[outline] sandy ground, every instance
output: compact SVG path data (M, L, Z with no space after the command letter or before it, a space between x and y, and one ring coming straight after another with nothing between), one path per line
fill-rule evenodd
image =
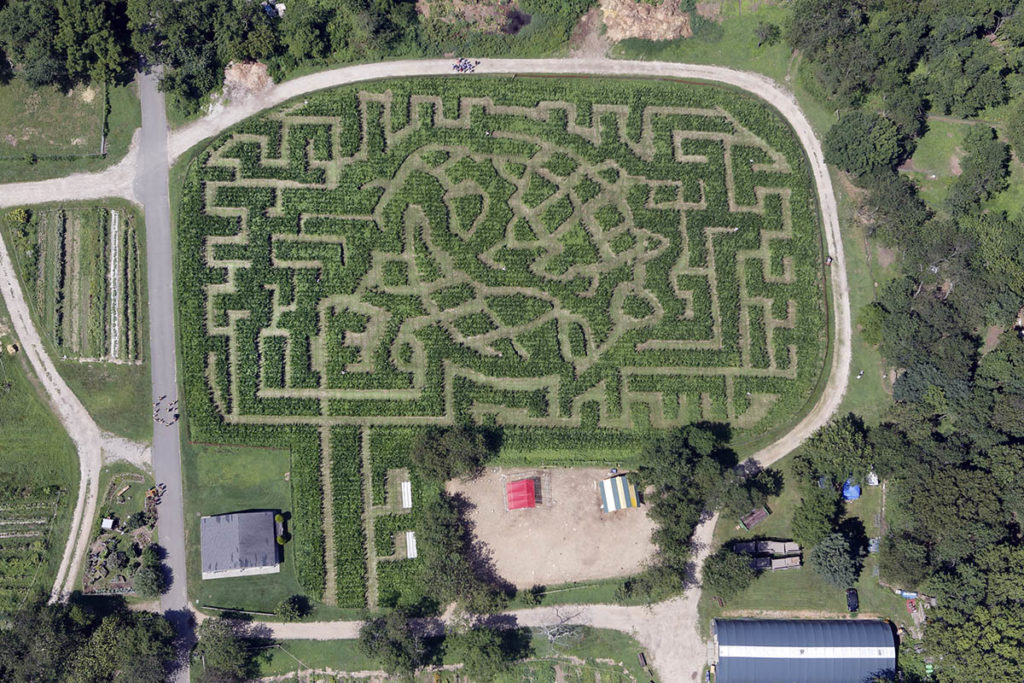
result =
M609 475L608 469L509 469L493 468L474 480L450 482L447 488L452 493L462 493L473 506L469 516L478 540L487 546L497 574L519 588L628 575L639 570L656 549L649 539L654 527L644 507L605 514L601 510L597 482ZM507 511L505 501L506 482L536 476L541 480L542 502L532 509Z

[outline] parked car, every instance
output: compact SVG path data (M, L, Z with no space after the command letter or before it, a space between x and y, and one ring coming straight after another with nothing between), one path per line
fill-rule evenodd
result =
M856 612L859 608L859 598L857 590L853 588L849 588L846 592L848 610L851 612Z

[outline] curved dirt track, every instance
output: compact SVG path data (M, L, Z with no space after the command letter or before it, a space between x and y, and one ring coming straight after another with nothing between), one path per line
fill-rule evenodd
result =
M820 144L793 96L765 76L721 67L660 62L617 61L593 57L589 59L486 59L476 70L483 74L578 74L678 78L721 82L753 93L771 104L789 122L808 156L818 194L827 249L834 261L830 268L834 326L831 371L822 395L808 414L791 431L752 457L762 465L771 464L791 451L828 420L840 405L849 378L851 323L844 254L840 236L836 201ZM706 649L697 630L698 589L689 589L685 595L648 608L601 605L562 607L561 613L577 613L574 622L627 631L636 635L648 650L664 682L696 680L706 661ZM373 79L423 75L452 75L449 59L374 63L321 72L280 84L173 132L167 140L167 163L172 163L195 145L263 109L315 90ZM134 177L138 161L134 154L109 171L57 180L0 187L0 206L55 200L88 199L112 195L131 196L130 180L126 186L122 172ZM357 634L359 622L322 622L303 624L268 624L274 636L282 639L301 638L327 639L352 638ZM97 447L95 457L80 446L83 474L73 531L85 515L91 520L95 507L95 483L88 512L82 510L87 459L90 469L100 456ZM697 576L707 554L717 516L698 526L694 539ZM521 624L534 625L553 622L557 616L551 607L514 612ZM3 292L9 308L25 308L23 323L34 336L21 293L17 286ZM12 272L6 252L0 244L0 278ZM40 360L32 359L41 377L45 375L40 366L50 362L39 345ZM154 363L174 363L174 359L153 359ZM73 435L75 425L64 422ZM174 532L184 538L184 527ZM25 339L16 322L16 331Z

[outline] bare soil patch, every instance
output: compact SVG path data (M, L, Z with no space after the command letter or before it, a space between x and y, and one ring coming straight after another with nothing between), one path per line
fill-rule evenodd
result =
M239 96L250 95L261 91L274 84L269 75L267 65L259 62L231 62L225 69L224 94L233 101Z
M416 0L416 11L424 17L454 24L465 23L471 25L473 29L486 33L498 33L515 34L523 27L529 24L531 17L520 10L518 6L506 0Z
M513 469L491 468L475 480L450 482L447 487L449 492L462 494L472 505L469 515L478 541L488 546L496 573L519 588L628 575L639 570L656 550L650 539L655 523L648 517L646 506L606 514L601 511L597 482L609 475L607 469ZM506 511L505 486L508 481L538 476L542 481L541 502L536 508Z
M602 22L600 9L596 7L585 13L575 28L569 42L572 57L592 57L597 58L605 56L610 46L610 42L602 32Z
M606 38L614 42L630 38L660 41L693 37L690 13L681 11L678 2L667 0L658 5L654 5L636 0L601 0L600 7L603 21L607 28Z
M949 165L950 175L957 176L961 175L962 171L960 164L960 157L956 154L952 154L949 160Z
M998 345L1000 337L1004 331L1003 327L996 325L991 325L986 329L983 347L982 350L983 355L993 350Z
M876 247L877 263L883 268L887 268L895 262L896 258L896 252L892 249L878 245Z

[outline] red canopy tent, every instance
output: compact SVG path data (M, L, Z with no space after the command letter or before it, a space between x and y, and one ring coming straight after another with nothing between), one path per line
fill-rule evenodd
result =
M535 488L535 484L533 479L526 479L510 482L506 485L507 499L507 509L512 510L530 508L536 507Z

